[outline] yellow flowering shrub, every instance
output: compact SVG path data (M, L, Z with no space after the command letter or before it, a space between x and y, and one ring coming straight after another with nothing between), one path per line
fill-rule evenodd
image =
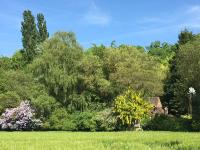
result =
M151 108L152 110L152 105L146 101L141 97L141 94L134 91L130 89L129 89L123 93L124 94L118 96L115 100L114 107L114 111L117 115L120 120L121 120L123 124L132 125L136 122L134 121L140 122L142 118L148 115L149 115Z

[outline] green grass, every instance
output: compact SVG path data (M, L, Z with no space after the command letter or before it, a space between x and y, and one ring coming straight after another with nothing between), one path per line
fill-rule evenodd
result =
M200 150L200 133L195 133L173 132L0 132L0 150L63 150L67 149L78 150L136 150Z

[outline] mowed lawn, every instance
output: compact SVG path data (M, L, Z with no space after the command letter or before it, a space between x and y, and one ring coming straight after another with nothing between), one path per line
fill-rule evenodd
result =
M67 149L80 150L138 150L200 150L200 133L195 133L173 132L0 132L0 150L63 150Z

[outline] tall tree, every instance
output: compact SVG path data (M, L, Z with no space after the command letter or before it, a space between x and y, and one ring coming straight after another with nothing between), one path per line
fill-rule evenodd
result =
M175 54L172 59L172 60L169 61L169 72L167 73L167 77L164 82L164 94L162 98L162 101L164 105L168 107L169 113L177 116L181 115L182 110L181 107L181 103L175 96L177 89L178 91L177 87L179 84L180 76L177 71L177 60L178 44L175 44L172 48L175 53Z
M172 46L172 50L176 53L175 54L171 61L170 59L169 66L169 71L166 78L164 88L163 102L169 109L169 113L178 116L185 113L186 108L185 104L187 103L182 99L187 99L187 95L185 95L186 91L188 88L186 84L184 83L182 78L183 74L181 73L180 72L180 68L177 68L178 61L179 63L180 61L180 57L176 56L181 53L182 53L182 49L181 47L189 42L193 41L195 38L195 36L191 32L186 29L182 31L181 32L178 36L178 44L174 44L176 45ZM182 62L183 64L185 63L183 62Z
M179 74L181 75L181 84L184 88L186 90L182 92L180 91L177 96L181 97L183 102L184 102L186 111L190 106L190 99L188 94L189 90L188 92L189 87L193 87L196 91L196 97L195 95L192 99L192 114L193 119L197 119L200 120L200 102L199 98L200 80L200 74L199 76L200 69L200 65L199 67L200 61L199 59L200 55L200 43L199 45L200 40L200 36L198 34L193 41L180 46L180 50L178 54L177 66ZM190 113L190 111L187 112Z
M37 20L38 34L38 41L39 43L45 41L49 36L49 34L47 30L46 19L45 21L44 16L42 13L38 13L40 14L37 14Z
M25 58L27 62L31 62L36 54L37 37L37 31L34 17L31 12L30 10L25 10L23 14L23 20L21 24L22 25L21 30L22 34L22 38L23 48L25 52Z
M75 36L73 33L69 32L59 32L54 35L54 36L43 43L42 42L41 51L43 51L42 55L38 56L33 62L30 66L31 69L33 73L38 79L40 82L44 84L49 91L50 94L59 100L62 104L66 106L68 105L72 105L72 100L71 102L70 96L74 91L76 87L77 83L77 70L79 62L82 57L83 53L81 48L76 40Z

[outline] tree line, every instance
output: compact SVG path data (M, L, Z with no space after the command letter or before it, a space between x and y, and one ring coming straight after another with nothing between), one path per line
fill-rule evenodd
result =
M147 47L128 45L122 44L117 46L113 41L110 46L100 45L93 45L87 49L83 49L77 40L73 32L57 32L50 37L47 28L46 21L42 13L37 14L37 24L30 10L25 10L23 14L23 20L21 24L22 41L23 49L17 50L13 56L9 57L0 57L0 113L6 112L6 108L13 108L18 106L24 101L29 101L35 111L34 116L40 119L43 123L41 128L45 130L120 130L131 127L129 125L138 120L144 119L148 113L148 111L151 106L146 104L149 97L159 96L164 106L168 107L170 114L178 118L187 114L192 116L193 125L198 125L200 104L198 96L200 85L199 75L200 69L199 64L200 34L194 34L186 29L182 31L178 36L178 41L174 44L162 43L158 41L153 42ZM189 87L193 87L196 91L196 95L192 96L192 111L188 111L188 106L190 108L188 91ZM121 113L126 108L127 117ZM127 94L131 96L134 101L129 101L130 97ZM131 103L135 103L134 107ZM138 114L142 111L142 115Z

